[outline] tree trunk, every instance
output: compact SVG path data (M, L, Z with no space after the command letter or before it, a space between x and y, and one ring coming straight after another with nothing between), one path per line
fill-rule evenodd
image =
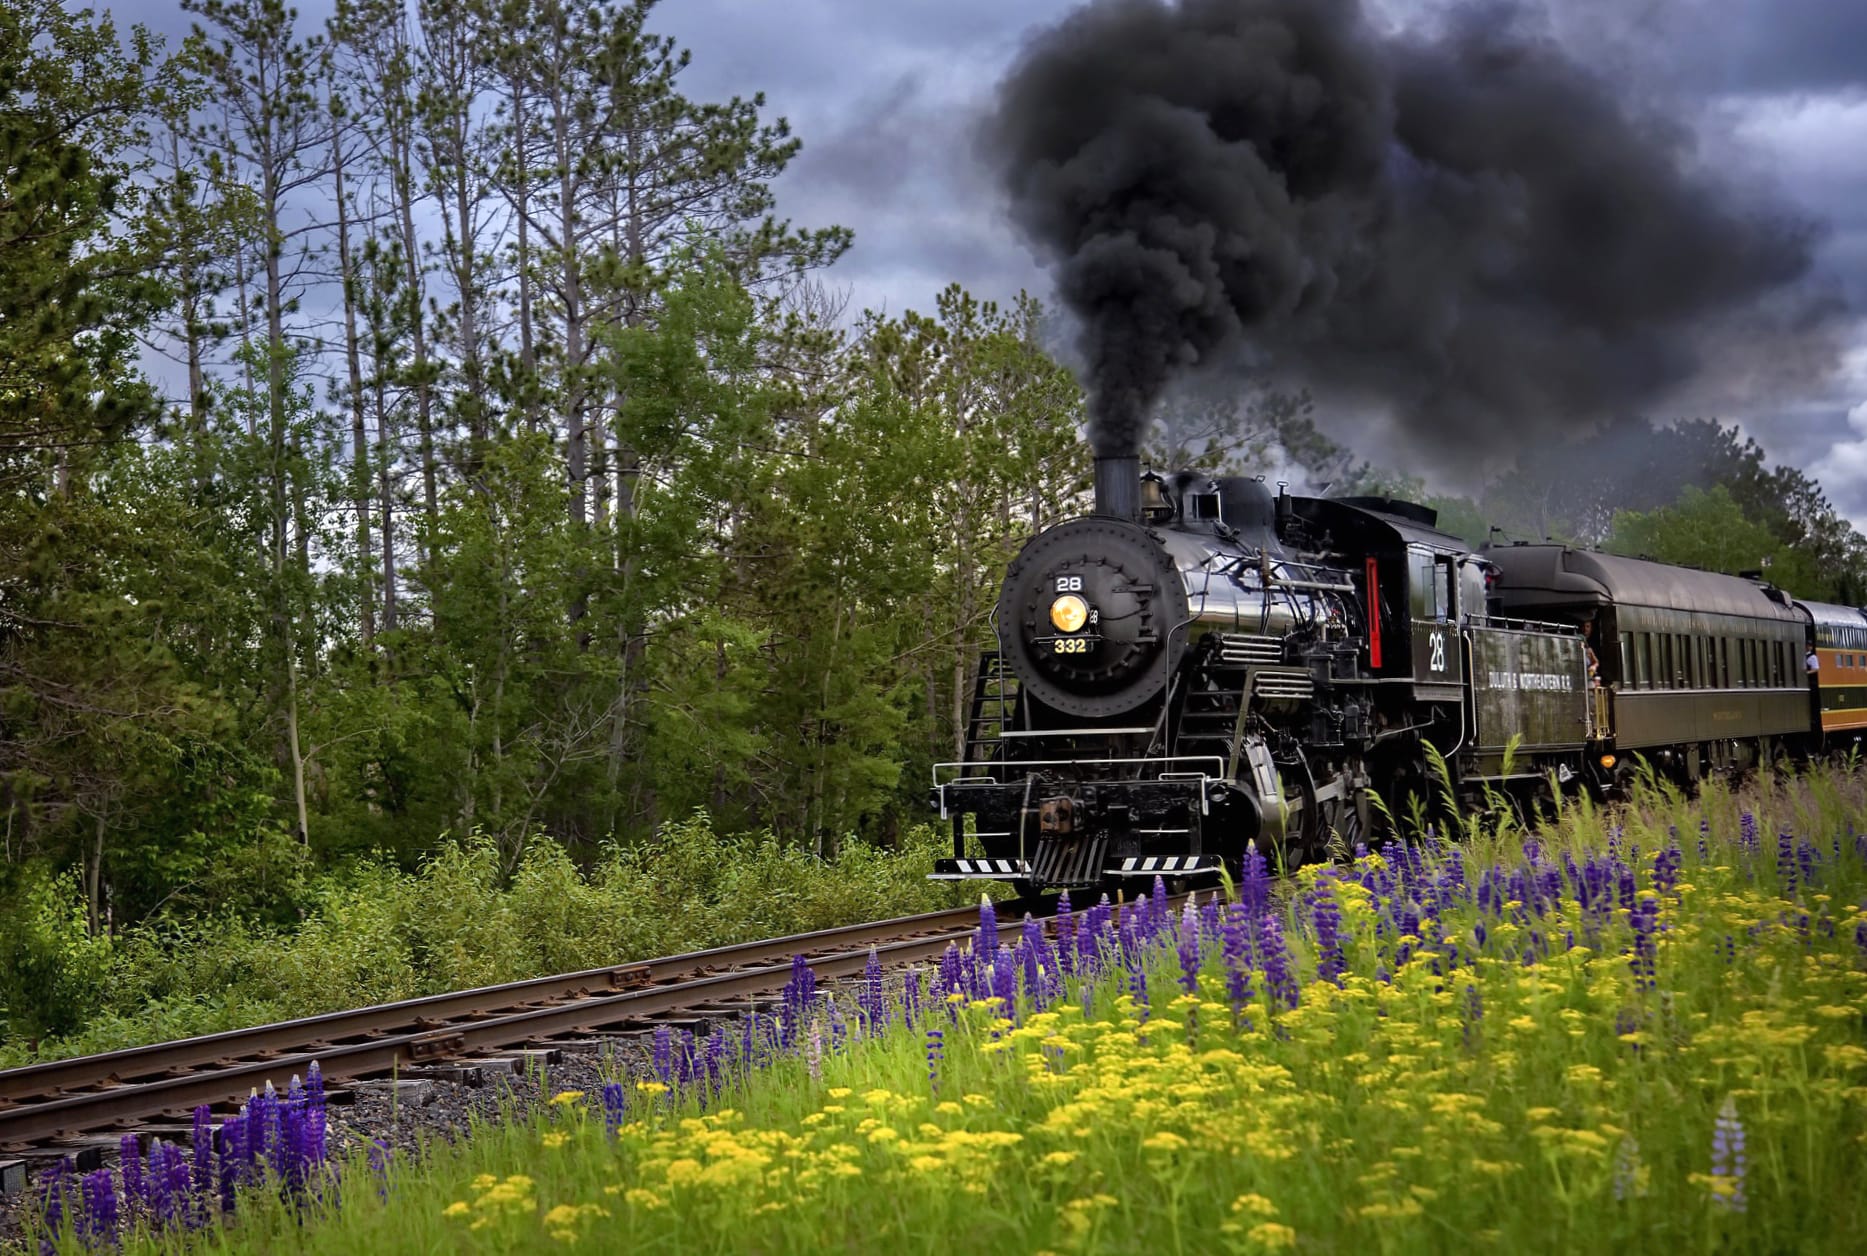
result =
M528 431L536 431L535 393L537 380L537 360L534 341L532 260L529 239L529 190L530 176L528 167L525 98L523 86L516 77L512 79L514 129L514 149L517 159L515 183L519 325L521 382L519 386L520 408Z
M393 487L393 434L385 383L380 369L375 373L374 396L379 456L378 469L378 495L382 512L381 532L383 589L382 594L382 630L388 633L396 629L398 607L395 538L395 507Z
M350 246L345 179L345 168L340 129L333 106L332 152L335 181L340 278L343 292L344 336L351 417L352 457L351 489L356 519L355 534L361 575L360 636L365 646L371 645L375 632L375 595L371 528L369 456L357 321L355 262Z
M414 384L427 537L433 536L438 526L438 480L432 395L433 391L427 352L420 263L420 241L413 222L412 160L406 131L399 133L392 158L391 174L403 238L403 251L415 375ZM430 541L424 539L420 553L424 567L431 565Z

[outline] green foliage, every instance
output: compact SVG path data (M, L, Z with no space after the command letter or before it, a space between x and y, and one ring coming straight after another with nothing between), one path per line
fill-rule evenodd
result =
M1781 541L1767 526L1748 517L1725 485L1716 485L1708 490L1688 486L1675 503L1646 512L1618 511L1604 548L1612 552L1729 574L1760 569L1773 582L1800 596L1819 597L1828 591L1826 579L1814 568L1812 558Z
M48 875L36 867L15 870L0 887L5 889L10 908L0 916L0 1039L30 1042L71 1033L95 1010L102 996L103 978L113 954L110 938L94 936L87 927L83 896L73 874Z
M708 815L697 812L637 846L609 846L591 869L580 868L562 844L540 836L526 841L509 876L501 845L482 833L438 845L412 873L387 860L366 860L297 893L302 918L281 926L232 915L167 916L114 938L92 936L86 928L83 893L72 875L23 874L10 892L20 907L0 919L0 1067L296 1016L658 956L958 905L971 894L924 879L943 841L924 825L905 830L893 851L850 840L833 862L820 859L766 831L730 836L717 833ZM249 880L264 875L255 860L241 869ZM290 860L272 876L299 877Z

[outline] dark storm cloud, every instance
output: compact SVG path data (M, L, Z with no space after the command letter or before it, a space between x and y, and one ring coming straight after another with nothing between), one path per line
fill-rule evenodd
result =
M1738 192L1698 165L1688 129L1623 98L1510 8L1495 4L1454 10L1443 31L1386 36L1369 24L1357 0L1099 0L1035 39L1008 76L984 136L1023 232L1056 263L1059 295L1081 321L1097 450L1117 454L1136 447L1153 401L1177 372L1239 354L1305 384L1356 392L1397 412L1416 441L1480 454L1497 438L1593 420L1647 403L1693 375L1717 339L1762 318L1817 347L1825 330L1822 310L1778 295L1808 273L1812 227L1782 203Z

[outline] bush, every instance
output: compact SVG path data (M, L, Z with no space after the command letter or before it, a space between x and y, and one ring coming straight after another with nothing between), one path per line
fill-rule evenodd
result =
M68 879L40 883L23 921L0 930L1 957L22 956L0 975L0 995L8 1005L56 1012L51 1019L12 1022L0 1040L0 1067L233 1028L278 1019L595 967L956 905L973 893L924 880L942 841L925 825L909 832L892 852L848 840L836 861L824 861L767 833L723 837L700 811L638 847L609 847L587 873L558 842L538 836L527 843L514 873L504 876L496 844L479 834L445 844L412 873L378 860L325 879L308 897L305 919L291 931L228 917L135 929L114 942L86 938L77 886Z
M0 1039L33 1040L72 1033L96 1008L101 999L104 975L112 953L109 937L92 938L87 929L83 896L74 872L53 876L30 868L21 873L11 895L13 909L0 920Z

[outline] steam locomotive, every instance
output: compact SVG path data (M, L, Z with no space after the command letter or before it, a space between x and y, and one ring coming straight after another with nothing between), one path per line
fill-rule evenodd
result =
M1763 582L1548 544L1469 545L1437 528L1435 511L1405 500L1274 495L1259 479L1140 472L1137 458L1097 458L1094 512L1034 535L1009 567L995 613L998 648L980 660L962 761L935 766L934 803L953 828L953 856L935 861L934 879L1003 879L1028 892L1155 878L1198 878L1238 864L1249 841L1293 864L1361 839L1383 821L1440 795L1438 758L1460 794L1528 798L1551 787L1613 792L1643 759L1680 783L1858 739L1867 722L1867 616L1858 609L1799 601Z

